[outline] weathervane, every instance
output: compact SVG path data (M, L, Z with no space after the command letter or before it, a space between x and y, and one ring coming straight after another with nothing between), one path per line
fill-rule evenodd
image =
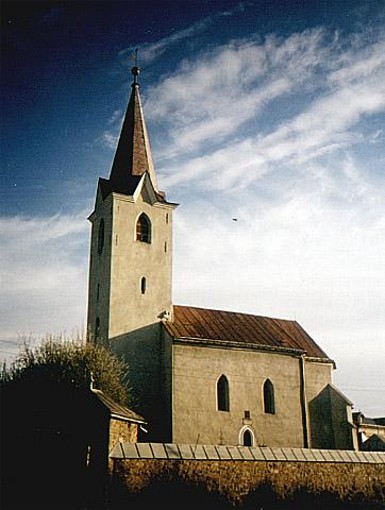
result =
M137 76L139 75L140 71L140 69L137 64L138 63L137 58L138 48L136 48L134 53L132 57L133 57L134 63L134 67L132 67L131 71L134 77L134 80L133 85L137 85Z

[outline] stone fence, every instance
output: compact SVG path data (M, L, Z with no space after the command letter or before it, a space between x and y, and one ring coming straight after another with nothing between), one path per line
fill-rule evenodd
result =
M132 508L162 508L162 498L167 494L164 508L199 508L264 508L290 508L289 501L296 505L306 504L312 508L385 508L385 453L291 448L285 448L147 443L118 443L110 454L113 464L112 487L112 508L122 508L130 504ZM146 502L155 497L158 506L146 506Z

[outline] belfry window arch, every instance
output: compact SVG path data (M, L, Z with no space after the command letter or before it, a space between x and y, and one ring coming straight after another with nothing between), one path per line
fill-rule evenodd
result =
M274 386L270 379L266 379L263 388L264 409L264 413L275 414L275 403Z
M230 392L229 383L227 378L223 373L219 378L217 382L217 410L222 411L230 411Z
M136 240L139 241L147 243L151 243L151 222L148 216L144 213L142 213L138 218L136 224Z

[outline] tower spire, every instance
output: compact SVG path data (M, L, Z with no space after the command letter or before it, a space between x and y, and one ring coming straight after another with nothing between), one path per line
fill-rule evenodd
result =
M148 134L145 122L139 90L138 78L140 70L137 64L137 50L135 50L135 64L131 70L133 77L132 90L122 127L110 174L110 182L114 190L125 193L135 188L141 176L147 172L149 176L155 191L159 193L157 185L156 177Z

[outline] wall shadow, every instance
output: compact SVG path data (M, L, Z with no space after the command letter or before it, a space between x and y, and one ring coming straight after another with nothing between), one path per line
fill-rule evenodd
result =
M170 442L172 437L171 404L171 347L164 334L162 322L157 322L122 335L111 338L108 343L108 348L125 361L128 366L128 382L129 390L128 401L130 408L145 418L148 424L146 433L142 430L139 435L139 441L152 442Z

